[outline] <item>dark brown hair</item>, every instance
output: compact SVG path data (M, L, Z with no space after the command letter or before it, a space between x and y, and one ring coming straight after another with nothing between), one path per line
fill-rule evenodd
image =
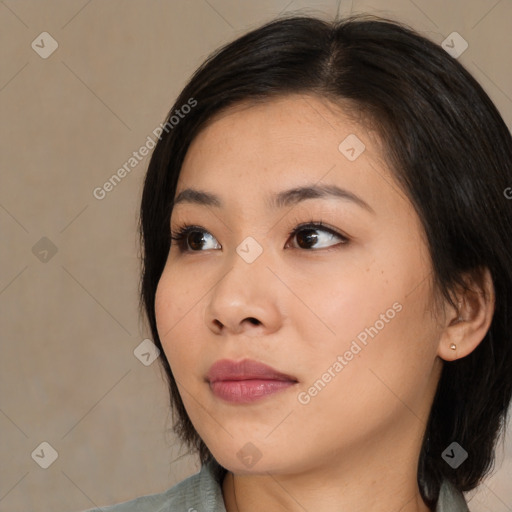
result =
M147 316L155 344L162 349L157 330L154 310L156 289L171 245L169 222L180 168L190 143L209 119L229 106L245 101L263 101L293 93L315 94L338 103L353 106L376 126L395 177L415 208L426 233L433 266L433 280L441 294L453 304L452 291L465 284L464 276L488 268L495 288L496 304L492 324L484 339L471 354L453 362L444 362L419 458L418 481L425 503L435 505L443 478L449 480L461 491L473 490L493 465L495 444L503 428L512 394L512 347L511 338L512 300L512 202L504 197L504 190L512 185L512 138L498 111L484 90L459 62L434 43L399 22L361 14L330 23L310 16L282 17L256 29L217 50L197 70L178 97L168 116L192 99L198 103L160 139L153 152L143 189L140 227L143 252L140 305ZM172 409L177 414L174 430L191 449L197 451L203 464L213 457L195 430L185 410L167 359L160 359L168 379ZM441 457L443 450L455 440L469 453L469 458L454 470Z

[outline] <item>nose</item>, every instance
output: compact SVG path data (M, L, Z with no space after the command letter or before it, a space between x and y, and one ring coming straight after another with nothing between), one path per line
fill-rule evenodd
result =
M283 285L267 265L263 254L252 263L248 263L235 252L229 263L228 267L218 279L211 292L204 313L204 319L208 328L217 334L245 334L249 336L258 336L274 332L279 329L282 322L282 311Z

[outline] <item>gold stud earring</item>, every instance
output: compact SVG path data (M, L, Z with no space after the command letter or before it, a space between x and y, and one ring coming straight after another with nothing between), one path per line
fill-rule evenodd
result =
M451 351L452 350L456 350L456 346L453 342L450 346Z

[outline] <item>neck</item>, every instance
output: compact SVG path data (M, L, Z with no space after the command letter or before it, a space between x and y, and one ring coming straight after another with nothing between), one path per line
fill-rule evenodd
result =
M228 472L225 477L222 486L226 512L252 512L260 510L271 510L277 512L301 512L312 510L319 512L347 511L356 512L381 512L393 510L404 512L432 512L421 497L417 481L417 458L407 459L396 451L394 455L389 450L385 455L385 464L379 463L379 454L374 452L374 444L365 450L359 449L356 454L360 463L341 463L339 455L333 457L331 461L322 460L320 465L300 469L300 471L256 474L235 474Z

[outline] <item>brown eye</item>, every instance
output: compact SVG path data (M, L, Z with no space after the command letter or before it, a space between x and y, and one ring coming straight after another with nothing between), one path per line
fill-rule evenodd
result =
M201 249L203 243L205 242L205 238L202 232L196 231L190 231L185 237L185 241L187 241L189 245L193 250L200 249Z
M342 235L330 229L325 227L321 224L310 223L294 229L290 234L291 238L296 238L297 242L298 248L303 249L323 249L324 244L337 239L341 241L337 244L332 244L325 247L326 248L332 247L334 245L344 244L348 242L348 239Z
M296 236L298 237L296 239L300 248L309 248L310 245L313 245L318 242L319 236L315 233L316 229L303 229L298 232Z
M180 252L201 252L205 245L208 241L208 237L214 238L212 235L202 228L198 226L183 226L176 231L171 231L171 239L177 242ZM217 249L221 245L217 244Z

